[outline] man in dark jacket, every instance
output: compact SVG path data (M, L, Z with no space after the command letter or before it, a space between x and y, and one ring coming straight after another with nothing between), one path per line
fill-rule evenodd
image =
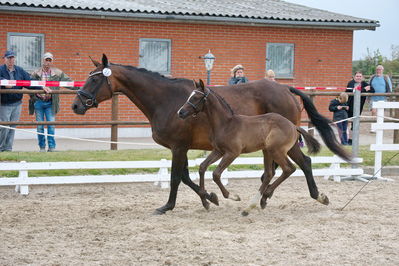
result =
M13 93L7 93L1 95L0 114L0 121L18 121L20 117L23 94ZM4 55L4 60L5 64L0 66L0 80L31 80L30 75L22 68L15 65L15 53L12 51L6 51ZM5 151L12 151L12 147L14 139L15 130L6 128L0 128L0 152ZM22 86L1 86L0 90L1 89L22 89ZM39 87L27 87L30 89L42 89Z

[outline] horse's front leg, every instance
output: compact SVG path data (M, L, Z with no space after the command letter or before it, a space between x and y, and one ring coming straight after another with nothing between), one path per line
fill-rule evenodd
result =
M187 150L172 150L172 162L171 175L170 188L169 199L165 205L155 210L154 214L164 214L168 211L173 209L175 207L177 195L178 188L183 177L184 173L184 168L186 168L187 160Z
M240 155L232 154L226 154L228 153L224 154L222 159L218 166L217 167L213 172L213 180L219 187L224 197L230 199L237 201L241 200L239 196L237 195L232 196L234 197L230 197L230 193L224 186L221 181L221 175L224 170L234 161L234 159L238 157Z
M200 186L200 196L202 200L203 205L205 209L209 209L209 204L207 201L205 196L207 193L205 189L205 185L204 176L206 171L209 166L210 165L215 162L222 157L222 154L215 150L214 149L200 165L199 169L199 173L200 181L199 180ZM217 196L214 192L210 193L211 198L209 200L214 203L214 204L219 205Z

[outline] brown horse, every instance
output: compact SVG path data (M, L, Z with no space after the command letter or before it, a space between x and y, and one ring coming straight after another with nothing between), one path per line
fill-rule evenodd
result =
M148 119L151 125L153 139L159 144L172 150L171 188L168 201L164 206L157 209L156 213L162 214L175 207L178 186L182 181L198 194L200 188L189 177L187 153L189 149L211 150L212 146L209 140L210 127L205 114L183 120L176 115L177 110L182 106L195 87L192 80L166 78L157 73L135 67L113 64L109 64L107 57L103 54L102 63L92 60L96 68L89 76L83 88L79 91L72 104L73 111L78 114L83 114L92 107L97 107L100 102L111 98L113 92L122 92L141 110ZM255 115L273 112L278 113L299 126L301 115L301 108L294 94L301 98L305 109L329 149L344 159L350 160L350 157L338 142L332 129L329 125L330 121L318 113L315 107L308 97L300 91L294 88L263 79L258 81L237 85L216 87L215 91L229 102L236 113L246 115ZM302 153L299 145L295 145L293 149L289 151L289 155L305 174L311 197L316 200L320 195L312 174L310 158ZM207 199L216 204L218 200L207 194Z
M308 147L309 153L316 153L320 151L320 143L307 132L284 117L276 113L270 113L254 116L248 116L235 114L226 101L215 92L210 89L206 89L202 80L200 80L199 87L191 93L187 101L178 111L179 118L185 119L191 115L198 115L198 113L204 112L208 119L210 127L210 139L213 147L213 150L201 164L199 168L200 184L200 193L203 205L207 210L210 206L205 197L206 192L204 182L204 178L205 172L209 166L221 158L221 160L217 167L213 172L213 180L219 187L224 197L229 198L229 192L223 185L220 179L223 172L241 153L248 153L260 150L263 150L264 160L265 177L253 202L247 210L243 211L242 215L248 215L250 209L256 206L258 201L262 198L260 207L265 208L267 198L270 198L276 188L280 184L293 173L296 169L287 156L288 153L298 141L300 135L302 135ZM278 164L282 170L282 175L279 177L270 185L271 180L274 176L274 162ZM317 200L324 203L327 199L322 193ZM234 200L239 200L239 197L235 197Z

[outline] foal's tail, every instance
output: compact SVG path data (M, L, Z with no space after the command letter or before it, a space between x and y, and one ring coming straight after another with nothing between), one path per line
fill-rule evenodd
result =
M304 107L312 123L316 128L320 134L324 142L329 149L335 154L347 161L351 161L351 155L341 146L336 137L330 125L331 121L319 113L314 105L308 96L296 88L290 87L290 92L298 96L302 99Z
M309 154L316 154L320 152L321 146L319 142L309 133L307 131L300 127L297 127L297 131L302 135L306 144L307 145Z

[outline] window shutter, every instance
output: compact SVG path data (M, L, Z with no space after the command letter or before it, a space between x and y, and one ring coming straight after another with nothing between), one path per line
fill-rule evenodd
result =
M44 53L44 34L12 33L8 33L8 50L13 50L16 54L16 65L22 67L25 71L30 72L40 67L41 65L41 58Z
M140 39L140 59L139 61L140 67L146 68L148 70L154 71L166 75L170 75L170 57L171 51L170 44L170 40L162 39Z
M268 43L267 46L266 57L267 55L266 62L266 70L272 69L275 73L277 78L294 78L294 44L284 43Z

